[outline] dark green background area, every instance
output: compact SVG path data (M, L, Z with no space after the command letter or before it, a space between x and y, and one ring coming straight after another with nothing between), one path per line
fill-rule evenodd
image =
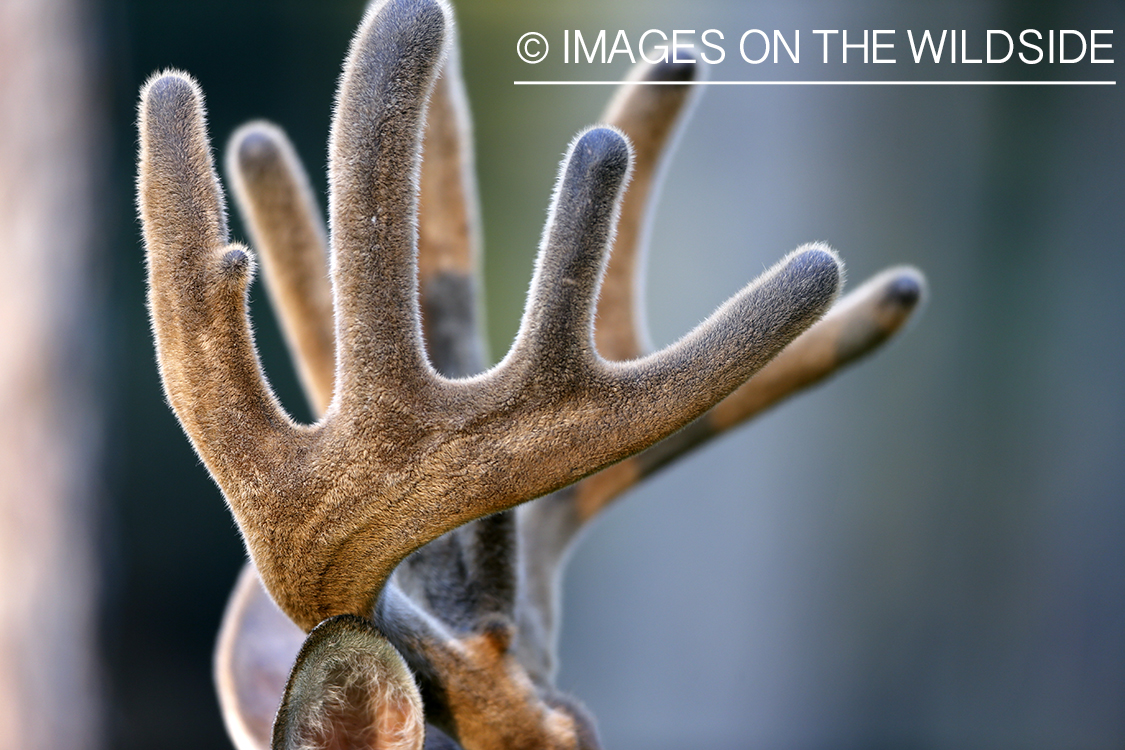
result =
M1121 292L1125 276L1125 97L1115 88L709 89L701 97L669 170L654 226L647 306L656 344L672 341L764 268L801 242L826 239L844 255L852 286L889 264L912 263L927 272L932 299L919 319L886 353L715 445L632 494L589 537L568 580L561 683L590 705L609 748L850 747L1119 748L1125 740L1125 320ZM263 116L286 127L323 196L327 138L336 78L363 2L153 2L102 0L92 23L109 122L104 211L107 442L102 513L102 632L108 748L227 747L210 681L211 650L225 598L244 557L235 525L161 395L144 306L144 264L132 195L136 92L150 73L172 66L194 74L205 91L216 153L239 123ZM711 77L872 78L931 76L1118 79L1125 60L1124 13L1119 3L758 3L520 2L457 2L458 24L474 120L485 230L488 336L495 361L514 335L560 155L573 134L596 119L610 88L516 88L516 78L621 78L624 64L605 71L519 63L514 43L525 30L561 37L561 29L721 28L734 34L747 28L1113 29L1115 65L920 70L818 65L816 37L805 36L801 68L752 69L729 57ZM309 417L258 283L251 305L264 365L285 406L302 421ZM909 58L903 30L897 57Z

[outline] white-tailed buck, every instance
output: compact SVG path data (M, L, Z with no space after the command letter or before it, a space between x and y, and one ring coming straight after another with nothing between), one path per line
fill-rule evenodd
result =
M331 134L327 233L294 150L277 126L255 122L237 131L227 151L228 180L261 258L266 284L318 422L296 425L281 408L261 373L247 316L246 291L255 267L249 249L228 239L223 195L212 164L201 93L190 77L173 71L152 77L141 94L138 198L148 256L150 309L166 396L238 521L251 560L235 587L220 635L215 668L226 723L238 748L581 748L599 746L592 719L553 685L559 572L577 532L619 494L670 460L872 350L902 325L922 293L922 278L910 268L888 270L837 303L843 270L834 252L819 244L794 250L676 344L646 353L634 278L654 176L690 90L694 64L643 66L612 100L603 122L575 137L562 164L518 337L502 361L487 369L476 324L477 217L465 104L448 8L443 0L383 0L370 6L344 64Z

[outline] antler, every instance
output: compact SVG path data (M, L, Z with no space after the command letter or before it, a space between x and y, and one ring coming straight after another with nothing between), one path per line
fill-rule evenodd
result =
M553 688L556 592L566 553L582 526L628 487L670 460L877 347L902 323L922 293L921 276L911 269L890 270L841 301L824 320L801 334L833 301L841 272L833 252L817 244L792 253L674 346L647 357L637 289L646 225L664 156L690 87L626 85L605 114L609 126L578 135L564 159L519 336L504 361L487 373L476 323L477 218L466 113L455 51L443 59L448 11L436 0L388 0L370 8L345 65L331 142L331 242L327 241L303 170L283 132L264 122L236 132L227 156L231 182L263 262L270 293L319 423L296 426L280 408L261 375L244 306L252 264L247 250L228 243L222 196L211 165L199 88L181 73L156 77L142 92L140 204L149 253L150 299L161 369L169 399L237 518L262 580L288 616L306 630L325 618L297 658L273 732L275 748L375 735L411 747L421 743L416 689L399 656L416 672L429 720L467 747L596 747L592 724L582 709ZM284 678L302 637L265 595L254 569L246 569L231 600L216 658L225 717L240 748L264 747ZM697 65L640 66L634 76L689 82ZM613 259L601 277L631 162L633 182L621 205ZM504 510L584 477L588 478L520 508L518 517ZM420 185L417 164L431 85ZM673 432L737 389L684 431ZM421 214L415 237L415 194L420 192Z
M476 319L479 236L467 111L455 44L434 86L426 128L420 185L419 264L420 309L429 357L438 371L449 376L476 374L484 369L483 350ZM306 186L308 180L283 131L269 123L255 122L238 129L227 148L227 169L237 202L261 255L273 307L285 330L305 330L306 334L286 338L304 379L306 394L318 414L327 406L317 395L332 389L333 364L316 342L332 335L332 317L304 303L305 298L330 297L326 247L302 238L325 236ZM216 654L215 674L225 722L238 748L258 750L269 745L275 713L285 691L287 675L305 636L270 600L251 565L239 577L226 612ZM392 580L448 619L470 619L473 614L457 604L472 587L468 579L488 578L487 607L503 607L501 589L511 593L514 569L514 517L507 511L470 524L427 545L401 564ZM436 748L440 732L430 726L426 746ZM408 603L405 611L413 618L424 617ZM490 550L478 563L472 550ZM271 275L270 267L287 269ZM488 567L489 560L503 570ZM300 659L294 673L303 669Z
M416 298L414 217L420 137L425 101L444 51L445 9L439 2L391 0L370 9L351 50L337 106L331 145L331 258L336 334L335 394L324 419L313 427L296 426L282 410L261 374L245 311L245 291L253 268L247 249L228 243L222 198L210 159L200 93L185 75L165 74L148 83L142 95L139 199L149 260L150 302L161 370L170 402L233 511L263 582L287 614L306 630L332 614L367 614L397 564L413 550L472 519L513 507L625 458L688 423L732 390L824 312L836 294L841 270L833 253L817 247L795 252L737 295L692 333L655 355L624 363L603 361L592 344L593 304L631 155L627 141L615 130L597 127L578 136L564 160L520 333L511 351L497 367L472 379L450 380L435 373L423 350Z

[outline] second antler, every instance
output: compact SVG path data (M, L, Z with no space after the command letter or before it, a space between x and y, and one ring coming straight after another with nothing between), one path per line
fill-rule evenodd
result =
M330 144L329 233L324 232L303 170L280 129L258 122L236 133L228 161L235 192L262 260L268 287L309 398L322 418L312 426L295 424L279 405L261 373L245 306L254 263L246 247L228 242L223 195L212 166L199 87L182 73L156 75L142 91L139 202L148 254L151 314L167 398L235 515L255 567L243 573L225 621L216 664L226 719L239 748L280 747L349 746L342 738L385 737L413 748L422 742L421 698L426 721L448 734L427 733L427 746L496 747L595 747L593 726L580 707L553 689L556 592L561 565L576 533L614 497L668 461L871 350L898 329L922 294L922 278L910 268L887 271L834 306L843 271L833 251L817 244L789 254L679 342L647 355L635 291L646 214L663 154L690 87L626 85L606 114L607 125L576 136L562 164L519 333L507 357L486 372L475 319L477 231L465 109L447 7L439 0L384 0L370 7L351 48L340 85ZM687 83L695 66L666 64L639 68L638 76ZM258 581L308 639L274 609Z

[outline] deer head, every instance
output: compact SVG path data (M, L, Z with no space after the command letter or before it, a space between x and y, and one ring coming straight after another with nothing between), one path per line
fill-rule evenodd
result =
M256 265L249 250L228 238L223 193L212 165L201 91L188 75L171 71L154 76L141 91L138 201L147 249L150 307L161 375L169 402L232 511L252 560L236 586L221 633L215 666L227 724L239 748L374 747L555 748L597 747L593 721L553 685L557 586L567 551L579 530L617 495L668 461L875 348L901 325L921 295L922 277L911 269L892 269L836 303L843 270L833 250L816 243L790 253L678 342L649 354L637 311L636 270L657 169L689 94L693 64L640 67L610 105L602 124L577 135L562 163L518 337L502 361L486 369L476 323L477 221L465 104L448 8L442 0L382 0L369 7L344 65L330 140L329 221L326 233L302 167L280 128L255 122L236 132L227 152L230 183L261 259L270 294L318 422L298 425L281 408L261 372L248 320L246 292Z

